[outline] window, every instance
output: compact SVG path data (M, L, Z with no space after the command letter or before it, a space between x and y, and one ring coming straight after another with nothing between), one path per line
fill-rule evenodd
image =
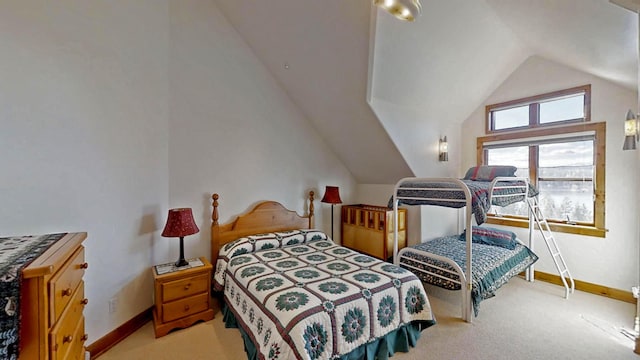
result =
M590 121L590 85L578 87L540 95L487 106L487 132L489 133L512 130L525 129L546 126Z
M594 171L594 159L593 154L595 134L577 137L561 138L543 141L531 141L527 146L506 144L496 145L485 145L486 159L485 164L490 165L498 165L509 164L517 167L516 176L529 177L531 167L540 193L539 203L547 220L572 224L594 225L594 208L595 204L593 175ZM525 203L517 203L504 208L494 209L494 213L524 216L528 216L528 209ZM537 170L531 162L531 153L533 158L537 157Z
M516 175L526 177L540 190L539 204L552 229L557 231L604 237L604 199L605 177L604 171L606 126L604 122L573 124L579 114L589 114L589 107L578 106L584 98L589 98L589 86L534 97L535 101L528 99L517 100L510 103L527 103L528 112L518 107L511 107L508 111L494 105L487 106L488 120L501 129L520 129L506 134L497 134L478 138L478 163L490 165L512 165L518 168ZM517 203L506 207L493 207L488 223L528 227L528 208L526 203ZM566 95L568 91L587 88L581 96ZM540 127L547 123L556 123L553 127Z

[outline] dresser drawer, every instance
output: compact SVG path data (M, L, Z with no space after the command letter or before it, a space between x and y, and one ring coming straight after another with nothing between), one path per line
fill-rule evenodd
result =
M84 271L84 260L83 243L87 236L86 232L66 234L22 270L21 298L20 345L20 360L53 360L57 359L72 360L84 360L84 320L82 312L85 304L83 275ZM61 291L66 288L71 289L71 293L62 297ZM65 342L61 341L64 335L68 336Z
M208 274L204 273L190 278L168 282L162 284L162 303L164 303L186 297L201 293L206 292L210 283Z
M72 293L78 286L82 280L87 265L84 261L84 247L80 246L74 253L61 269L49 282L50 310L50 325L55 324L74 294Z
M50 335L50 339L51 359L59 359L74 358L68 356L74 348L78 348L77 341L81 340L84 331L83 310L85 305L84 296L84 283L81 281L77 289L75 289L66 309L62 313L58 321L51 330ZM78 329L80 326L82 329Z
M81 318L75 333L74 333L72 342L70 347L68 357L67 355L66 360L85 360L85 349L84 345L89 336L85 332L84 318Z
M85 329L84 318L81 318L77 325L72 337L69 341L65 346L59 347L60 351L52 351L51 360L85 360L85 349L84 344L88 337L85 333Z
M171 321L207 310L209 307L209 295L208 292L168 303L162 305L162 321L167 322Z

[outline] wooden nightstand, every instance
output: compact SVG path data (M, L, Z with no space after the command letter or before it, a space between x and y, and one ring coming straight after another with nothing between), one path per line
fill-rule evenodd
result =
M207 321L214 318L214 312L211 305L211 297L210 290L212 266L205 257L200 257L200 261L203 265L193 267L182 270L173 270L169 269L167 273L162 273L163 265L153 266L152 270L155 282L155 305L153 309L153 316L156 338L166 335L173 329L189 327L198 321ZM191 259L190 264L199 259Z

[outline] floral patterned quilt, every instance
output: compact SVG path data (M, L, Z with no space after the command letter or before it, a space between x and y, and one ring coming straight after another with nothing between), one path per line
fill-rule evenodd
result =
M407 270L335 244L324 233L313 230L296 230L287 232L249 236L227 244L220 250L214 277L214 289L223 290L225 301L240 326L251 339L257 350L259 359L326 359L339 358L406 325L416 325L423 329L435 323L428 299L420 280Z

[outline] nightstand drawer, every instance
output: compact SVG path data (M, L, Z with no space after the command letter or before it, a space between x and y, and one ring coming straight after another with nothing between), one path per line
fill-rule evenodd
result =
M163 310L162 311L163 315L162 318L163 322L168 322L209 309L209 295L208 292L168 303L162 305Z
M162 284L162 302L165 303L174 300L179 299L201 293L207 292L210 281L207 273L203 273L203 274L184 279L168 282Z
M73 295L73 291L77 288L83 277L87 265L84 261L84 247L79 247L79 249L74 253L70 259L49 283L49 289L50 303L52 308L50 312L50 326L54 325L58 319Z

